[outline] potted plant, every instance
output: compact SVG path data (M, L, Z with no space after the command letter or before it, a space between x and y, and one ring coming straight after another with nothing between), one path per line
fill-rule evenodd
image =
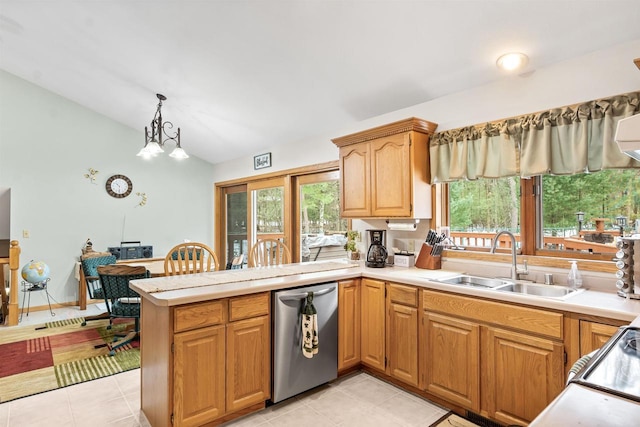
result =
M347 237L347 241L344 246L344 248L349 254L349 258L352 260L358 260L360 255L356 244L356 240L359 236L359 232L354 230L348 230L345 235Z

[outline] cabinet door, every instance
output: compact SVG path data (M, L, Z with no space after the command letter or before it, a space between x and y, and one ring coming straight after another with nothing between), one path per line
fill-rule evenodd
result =
M360 285L358 279L339 282L338 305L338 371L360 364L360 353Z
M226 367L227 377L226 381L227 393L226 400L228 413L268 400L270 396L270 372L271 368L270 345L270 326L269 315L255 318L234 322L227 325L227 344Z
M583 356L601 347L618 331L619 327L582 320L580 322L580 356Z
M480 410L480 378L479 374L480 354L479 342L480 336L480 325L474 322L465 321L446 316L425 312L423 316L423 349L421 356L425 372L425 388L429 392L477 412Z
M394 303L389 303L389 314L387 326L387 356L388 374L417 388L419 381L418 356L418 309Z
M531 421L562 391L564 384L564 354L562 342L532 337L522 334L489 327L482 327L482 342L481 346L483 365L482 380L483 394L482 403L490 417L507 424L525 425Z
M382 281L362 278L361 283L361 353L362 363L373 368L385 371L385 283Z
M174 426L199 426L222 416L225 410L225 325L221 325L174 334Z
M371 141L371 216L411 216L412 212L411 200L412 190L411 186L412 170L410 155L410 137L408 133L403 133Z
M361 143L340 148L341 202L341 217L367 217L371 215L370 202L370 164L369 143Z

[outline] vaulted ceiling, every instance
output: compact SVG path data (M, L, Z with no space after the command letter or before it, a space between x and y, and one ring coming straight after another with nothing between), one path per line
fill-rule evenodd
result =
M278 144L302 141L362 120L508 77L495 67L496 57L508 51L523 51L531 58L525 73L577 56L640 38L640 3L636 0L532 0L329 1L236 0L232 1L95 0L79 1L0 0L0 68L5 70L140 131L140 144L132 152L143 145L143 129L152 119L157 104L156 93L165 94L163 117L181 128L183 147L190 153L213 163L253 154Z

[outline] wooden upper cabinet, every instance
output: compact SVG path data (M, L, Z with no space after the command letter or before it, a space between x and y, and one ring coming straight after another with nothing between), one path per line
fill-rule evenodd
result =
M368 217L389 218L432 218L428 146L429 140L437 125L421 119L411 118L331 140L340 148L341 196L341 216L349 218L364 218Z
M371 209L370 204L370 175L369 171L370 167L369 144L359 144L342 148L340 151L341 215L344 217L363 217L370 216Z

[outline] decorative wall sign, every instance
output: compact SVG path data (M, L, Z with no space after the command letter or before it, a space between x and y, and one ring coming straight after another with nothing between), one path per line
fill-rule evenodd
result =
M260 155L254 156L254 170L271 167L271 153L266 153Z

